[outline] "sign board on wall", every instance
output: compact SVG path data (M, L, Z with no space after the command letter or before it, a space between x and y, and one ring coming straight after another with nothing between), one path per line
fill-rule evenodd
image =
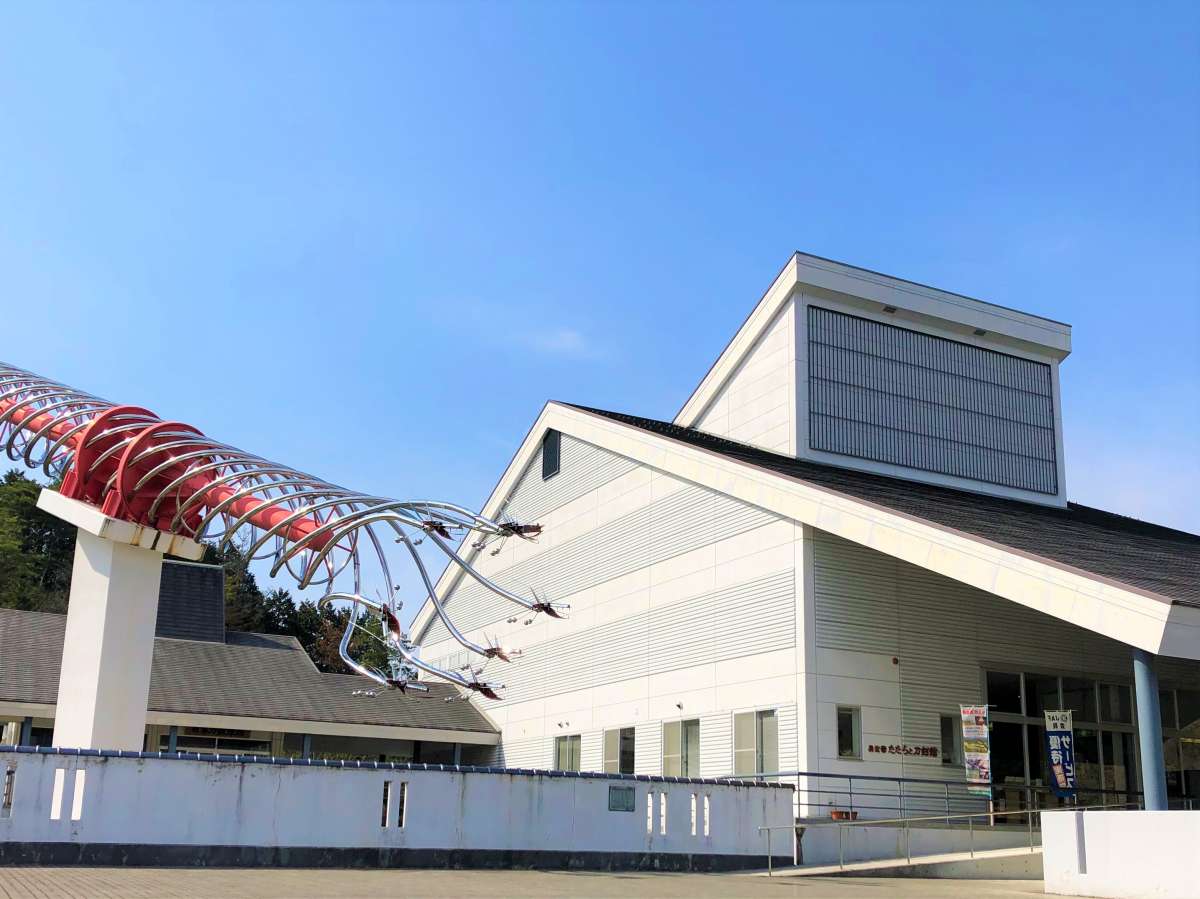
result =
M969 792L981 795L991 795L990 735L988 724L988 709L986 705L961 705L960 709L963 753Z
M1076 789L1073 731L1071 710L1045 711L1045 723L1046 757L1050 771L1050 785L1054 794L1059 797L1074 797Z
M927 745L897 744L869 744L866 748L868 754L878 754L912 756L936 759L940 756L939 746Z
M608 789L608 811L633 812L635 808L635 789L630 786L624 786L610 785Z

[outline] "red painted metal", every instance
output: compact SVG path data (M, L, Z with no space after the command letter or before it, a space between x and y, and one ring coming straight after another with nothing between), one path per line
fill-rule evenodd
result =
M166 441L164 432L204 436L200 430L180 422L165 422L148 409L134 406L112 406L96 413L83 429L70 433L74 426L47 414L39 414L17 401L0 396L0 417L10 412L9 421L31 434L47 427L46 436L56 441L66 436L64 444L74 455L59 491L64 495L97 506L108 516L167 531L179 507L199 493L203 499L190 505L183 521L189 530L194 529L206 511L231 499L239 489L225 484L213 485L214 475L202 472L184 481L177 490L176 501L159 505L152 522L147 516L150 505L161 489L186 473L186 461L167 468L139 490L134 489L141 475L167 460L161 455L150 455L135 464L136 457ZM248 516L251 523L267 531L291 515L291 511L249 496L230 501L224 510L233 517ZM292 541L304 540L324 523L309 515L287 523L280 535ZM319 551L329 544L330 536L325 534L312 538L307 545ZM129 425L130 429L113 434L110 427ZM119 443L125 443L124 450L104 455Z

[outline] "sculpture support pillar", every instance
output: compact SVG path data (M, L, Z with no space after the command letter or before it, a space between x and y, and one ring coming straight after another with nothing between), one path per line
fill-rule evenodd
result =
M62 747L141 750L143 745L162 559L161 552L116 543L80 530L77 536L52 744Z
M166 552L196 560L203 554L203 547L192 541L110 518L91 506L43 489L38 506L78 527L56 708L53 743L56 747L141 750L144 738L162 560Z

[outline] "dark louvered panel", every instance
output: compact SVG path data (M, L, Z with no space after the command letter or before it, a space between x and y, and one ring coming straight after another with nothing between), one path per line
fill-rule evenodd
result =
M223 567L219 566L164 561L162 568L156 628L156 636L184 639L220 642L225 641L224 595Z
M1052 377L1050 365L817 307L808 307L808 341L810 445L813 449L1047 494L1058 493Z

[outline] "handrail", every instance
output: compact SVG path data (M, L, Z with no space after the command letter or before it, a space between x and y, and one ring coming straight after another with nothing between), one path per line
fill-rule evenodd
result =
M854 811L930 811L943 808L948 815L955 807L989 806L998 799L995 795L968 792L972 786L979 786L968 781L896 776L792 770L749 775L744 778L757 782L772 780L796 780L795 789L802 805L813 807L824 803ZM1041 804L1039 799L1054 794L1049 785L995 782L988 786L1001 793L1017 794L1023 806L1030 808ZM1102 804L1112 797L1125 802L1141 799L1142 793L1136 790L1101 788L1079 788L1079 796L1099 799ZM859 784L867 787L889 783L895 789L883 791L859 788ZM880 803L863 802L876 799L884 801ZM831 780L845 783L827 783ZM809 782L802 785L801 778Z
M961 780L949 780L881 775L855 774L792 770L766 773L758 773L748 776L742 776L746 779L756 780L783 777L793 777L852 778L858 780L883 781L890 782L903 781L909 783L920 783L941 785L962 786L968 785L969 781Z
M768 876L773 876L773 857L771 851L771 831L785 829L794 833L798 827L838 827L839 851L839 868L845 868L843 835L845 827L858 826L865 827L904 824L906 851L906 860L911 864L911 826L912 822L941 821L949 822L954 819L966 819L968 823L970 858L975 858L973 819L979 817L997 818L1027 816L1030 852L1034 851L1033 834L1033 815L1041 815L1046 809L1023 809L1008 811L1008 810L885 819L870 819L846 821L816 821L803 824L775 825L763 825L758 827L758 831L766 834L768 869ZM1062 810L1083 811L1133 807L1140 808L1140 803L1126 803L1068 807Z

